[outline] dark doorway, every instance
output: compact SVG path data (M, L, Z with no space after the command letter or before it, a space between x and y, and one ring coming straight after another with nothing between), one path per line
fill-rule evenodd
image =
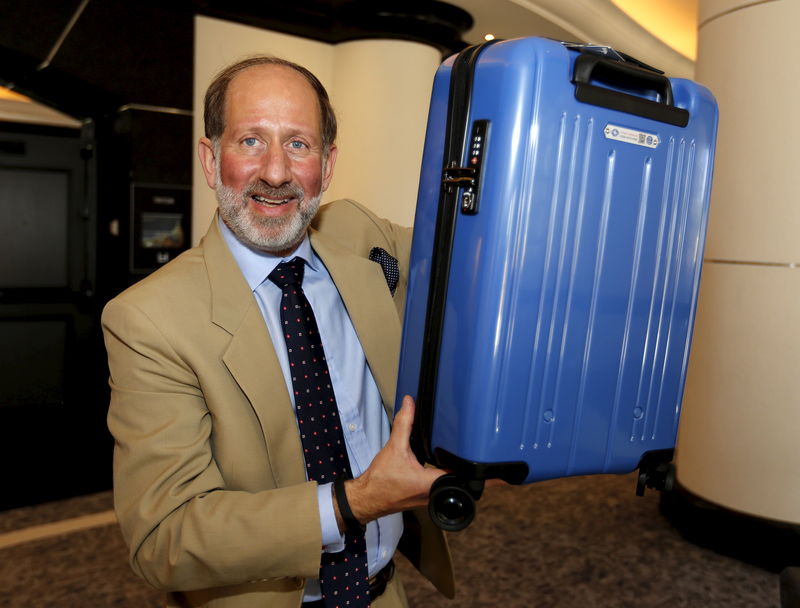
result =
M98 324L98 305L95 293L96 210L93 147L90 130L0 123L0 342L0 458L6 465L0 508L20 506L110 488L111 479L111 439L105 427L106 373Z

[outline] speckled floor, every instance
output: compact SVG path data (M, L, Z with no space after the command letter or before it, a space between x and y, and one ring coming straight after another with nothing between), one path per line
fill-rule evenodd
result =
M651 491L641 498L635 496L633 475L621 476L599 476L549 481L522 487L507 487L490 489L480 501L477 519L467 530L449 534L459 584L457 598L452 602L438 595L402 558L397 567L404 581L413 608L462 607L539 607L543 608L624 607L650 608L683 607L779 607L778 574L688 543L659 511L659 495ZM125 546L115 525L106 525L0 549L0 607L153 607L162 605L161 594L137 579L127 566ZM110 492L37 506L0 512L0 534L111 508Z

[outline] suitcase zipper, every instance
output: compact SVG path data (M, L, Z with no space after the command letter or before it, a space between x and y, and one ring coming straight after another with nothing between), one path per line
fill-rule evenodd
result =
M500 40L493 40L463 50L455 59L451 71L448 111L443 159L443 181L440 193L432 255L430 281L428 292L427 314L423 342L417 398L417 413L412 431L411 446L420 462L436 462L430 443L433 426L433 412L438 370L438 362L441 345L448 280L458 206L472 207L475 201L475 179L480 168L459 167L464 156L464 144L467 137L471 94L474 72L481 51ZM467 188L460 205L456 199L457 188L471 185L472 189Z

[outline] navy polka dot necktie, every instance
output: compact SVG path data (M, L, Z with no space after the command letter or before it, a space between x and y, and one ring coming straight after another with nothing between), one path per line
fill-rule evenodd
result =
M282 291L280 316L288 353L294 395L295 411L299 426L308 479L322 484L332 482L338 477L352 478L351 471L335 397L324 352L313 311L302 289L305 263L302 258L296 257L290 261L279 264L268 276ZM321 554L320 584L326 608L354 608L370 606L368 567L365 536L347 531L345 535L345 548L342 552Z

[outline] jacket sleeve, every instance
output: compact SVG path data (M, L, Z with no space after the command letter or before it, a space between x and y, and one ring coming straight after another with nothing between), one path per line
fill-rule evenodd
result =
M249 491L227 488L214 455L214 414L208 407L198 375L163 330L139 306L122 298L110 302L104 311L102 323L109 360L111 393L108 423L115 440L114 465L115 507L124 537L129 547L132 568L153 586L167 590L187 590L275 579L276 584L302 587L304 578L318 576L321 538L315 483L302 483L286 487Z

